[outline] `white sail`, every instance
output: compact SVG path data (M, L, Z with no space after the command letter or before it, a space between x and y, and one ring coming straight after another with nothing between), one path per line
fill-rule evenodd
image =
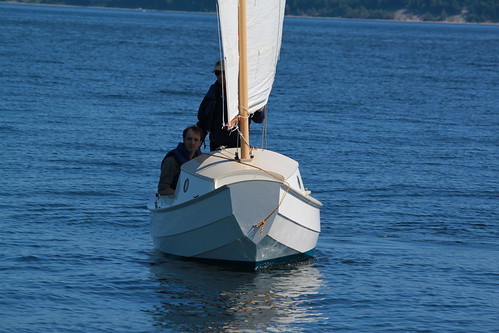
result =
M247 47L248 69L248 93L249 113L251 114L265 106L268 100L273 84L282 41L282 33L285 5L285 0L248 0L246 4L247 20ZM239 114L238 92L239 62L238 39L238 0L218 0L223 52L225 63L228 116L229 121Z

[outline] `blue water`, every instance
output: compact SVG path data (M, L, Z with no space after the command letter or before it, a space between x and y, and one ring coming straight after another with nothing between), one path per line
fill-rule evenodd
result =
M180 139L182 128L195 122L198 105L214 78L210 68L219 55L215 15L0 4L0 332L387 332L499 332L499 26L451 25L285 18L283 46L274 89L269 104L268 147L299 160L304 183L322 203L322 230L315 258L309 262L251 273L164 258L153 250L148 228L149 214L144 206L156 188L161 159ZM252 144L262 145L262 125L252 126Z

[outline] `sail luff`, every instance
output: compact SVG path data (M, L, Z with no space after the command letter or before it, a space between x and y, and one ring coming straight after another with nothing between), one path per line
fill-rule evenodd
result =
M238 14L239 30L239 123L241 139L241 158L245 160L249 159L249 123L248 102L247 57L247 52L246 19L246 0L239 0L239 10Z
M227 112L227 117L225 121L232 125L238 120L244 123L236 125L240 131L247 131L245 122L248 116L260 110L267 105L269 96L271 92L275 77L277 63L280 53L285 5L285 0L245 0L244 9L239 0L218 0L223 52L223 58L225 62L225 69ZM240 100L239 90L240 72L239 58L240 54L239 43L240 31L244 28L246 32L246 70L247 102ZM245 10L245 24L241 27L238 17L240 8ZM242 145L249 144L249 138L240 140ZM241 107L245 112L241 115ZM248 133L249 131L249 119L248 121ZM228 125L225 123L220 126Z

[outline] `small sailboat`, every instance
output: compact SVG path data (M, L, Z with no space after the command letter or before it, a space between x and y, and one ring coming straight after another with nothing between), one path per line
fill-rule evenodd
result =
M157 251L180 257L213 261L253 268L265 265L300 260L313 254L320 232L320 202L312 197L309 191L303 185L298 162L284 155L265 149L250 149L248 116L266 105L273 85L281 44L285 0L259 0L251 1L217 0L225 68L228 119L235 119L237 128L241 135L241 147L224 149L204 154L182 165L175 196L155 196L148 204L151 215L151 234Z

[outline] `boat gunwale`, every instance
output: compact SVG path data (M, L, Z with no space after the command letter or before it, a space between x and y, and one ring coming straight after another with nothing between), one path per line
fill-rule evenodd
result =
M247 182L253 182L256 180L250 179L227 184L225 184L218 188L194 198L184 202L178 204L163 208L153 209L149 208L150 211L160 213L166 212L172 210L180 209L186 206L191 205L198 201L201 201L211 196L217 195L227 189L230 189L230 185L237 184ZM289 192L315 207L316 208L320 208L323 204L318 200L314 198L310 195L304 194L288 186L284 183L280 181L276 180L269 179L267 180L264 179L256 181L279 183L281 183L281 189L285 191ZM155 199L159 201L159 198Z
M217 195L219 192L223 192L227 187L228 189L228 185L224 185L220 187L206 193L193 198L187 201L178 204L163 208L154 209L148 208L152 212L165 212L167 211L179 209L184 207L185 206L191 205L197 201L201 201L211 196ZM159 201L159 198L155 199Z

